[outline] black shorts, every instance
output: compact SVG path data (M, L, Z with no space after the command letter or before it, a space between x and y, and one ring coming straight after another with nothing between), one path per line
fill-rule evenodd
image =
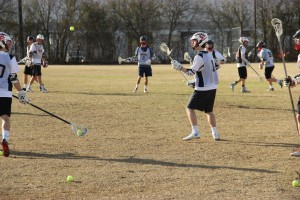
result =
M41 76L42 75L41 70L41 65L33 65L32 70L32 76Z
M265 77L266 79L270 79L273 71L274 70L274 66L270 67L265 67Z
M243 79L247 79L247 70L246 66L242 67L238 67L238 69L239 77Z
M151 66L139 66L138 68L138 72L140 77L144 77L145 74L145 77L152 76L152 70Z
M28 66L25 66L24 70L24 74L28 75L32 75L32 67Z
M10 118L11 112L12 98L8 97L0 97L0 116L4 115L8 115Z
M299 97L297 107L298 108L297 113L300 114L300 95Z
M191 96L189 101L187 105L187 108L191 109L195 110L194 109L208 113L213 112L213 108L216 94L216 89L212 90L204 91L197 91L195 90L193 94Z

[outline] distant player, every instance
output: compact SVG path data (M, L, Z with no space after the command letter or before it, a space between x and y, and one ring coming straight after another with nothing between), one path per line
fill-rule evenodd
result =
M135 88L134 89L134 93L136 93L138 89L141 79L141 78L145 76L144 89L144 93L147 93L148 91L148 87L147 89L148 83L148 77L151 77L152 75L151 60L152 59L154 58L154 54L153 49L148 46L147 43L147 37L145 36L141 36L140 39L140 47L137 47L137 48L135 52L135 57L137 58L138 64L138 77Z
M29 60L29 51L32 44L34 42L34 38L32 36L28 36L27 39L27 51L26 55L27 59L26 59L27 61L25 61L25 65L23 78L24 86L23 85L23 89L25 92L28 85L28 83L30 79L28 79L28 76L32 76L32 67L31 67L29 62L26 62ZM31 90L31 88L28 89Z
M274 89L272 83L272 82L276 82L280 85L281 89L283 85L283 80L278 80L274 77L272 75L273 69L274 71L275 66L273 62L273 55L271 51L267 48L266 49L266 44L262 41L260 42L258 42L256 46L258 50L258 56L260 59L261 60L260 65L260 69L263 69L265 66L265 77L269 84L269 88L268 91L274 91Z
M41 65L42 66L47 67L46 61L45 58L45 52L43 47L44 37L42 34L38 34L36 38L36 42L35 42L30 46L29 53L30 66L32 66L32 77L31 77L29 85L27 87L27 91L32 91L31 86L35 80L39 83L40 87L40 91L44 93L47 93L48 91L45 87L42 81Z
M212 54L204 50L206 44L208 40L208 35L203 32L196 32L191 38L191 46L198 54L194 58L191 68L184 68L178 61L174 60L171 63L173 68L177 70L181 71L191 76L195 76L195 87L194 91L189 100L186 110L192 129L189 135L183 138L183 140L188 140L200 138L200 133L197 121L195 110L198 110L206 113L207 119L210 125L212 133L214 140L220 140L220 138L216 126L216 120L213 111L217 87L219 82L218 75L215 64L215 60L212 55Z
M236 54L237 63L239 78L238 80L232 83L231 83L230 87L234 92L234 88L240 81L242 85L241 93L242 92L244 93L251 92L246 89L246 88L247 70L246 66L250 64L249 60L248 59L248 53L246 47L247 47L249 43L249 39L246 37L240 37L239 42L241 43Z
M206 44L206 49L207 51L212 53L214 59L215 59L216 67L217 71L220 67L220 65L225 63L226 61L225 57L218 51L214 49L214 42L211 40L209 40Z
M22 90L20 83L18 79L17 74L19 72L19 68L15 57L7 52L10 48L11 44L11 40L9 36L5 33L1 32L0 35L0 115L2 122L2 138L1 143L3 150L4 157L8 157L10 153L9 145L8 144L10 132L10 120L12 100L12 87L14 86L18 91L18 98L21 103L27 103L27 96L26 92Z

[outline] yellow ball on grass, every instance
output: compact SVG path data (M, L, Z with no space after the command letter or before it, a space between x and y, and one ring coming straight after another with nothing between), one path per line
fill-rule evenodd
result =
M75 29L74 25L73 27L72 25L70 28L70 31L74 31Z
M70 175L68 176L67 177L67 182L73 182L74 181L74 177Z
M295 181L294 179L292 183L293 187L298 187L299 186L299 182L296 178Z

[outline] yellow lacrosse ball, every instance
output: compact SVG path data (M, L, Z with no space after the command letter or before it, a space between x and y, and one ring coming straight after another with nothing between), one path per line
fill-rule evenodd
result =
M83 131L80 129L77 130L77 135L82 136L83 135Z
M0 156L3 156L3 152L1 150L0 152Z
M74 177L70 175L68 176L67 177L67 182L73 182L74 181Z
M75 27L74 26L70 26L70 31L74 31L75 29Z

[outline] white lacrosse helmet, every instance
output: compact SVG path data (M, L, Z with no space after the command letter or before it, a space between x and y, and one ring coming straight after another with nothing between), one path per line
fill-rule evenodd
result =
M202 46L209 40L208 37L207 33L203 32L198 32L196 33L192 36L190 40L192 40L196 39L198 41L198 45L201 46Z
M44 36L42 34L38 34L36 38L37 39L39 39L44 40Z
M246 37L240 37L239 41L242 45L244 42L249 42L249 39Z

